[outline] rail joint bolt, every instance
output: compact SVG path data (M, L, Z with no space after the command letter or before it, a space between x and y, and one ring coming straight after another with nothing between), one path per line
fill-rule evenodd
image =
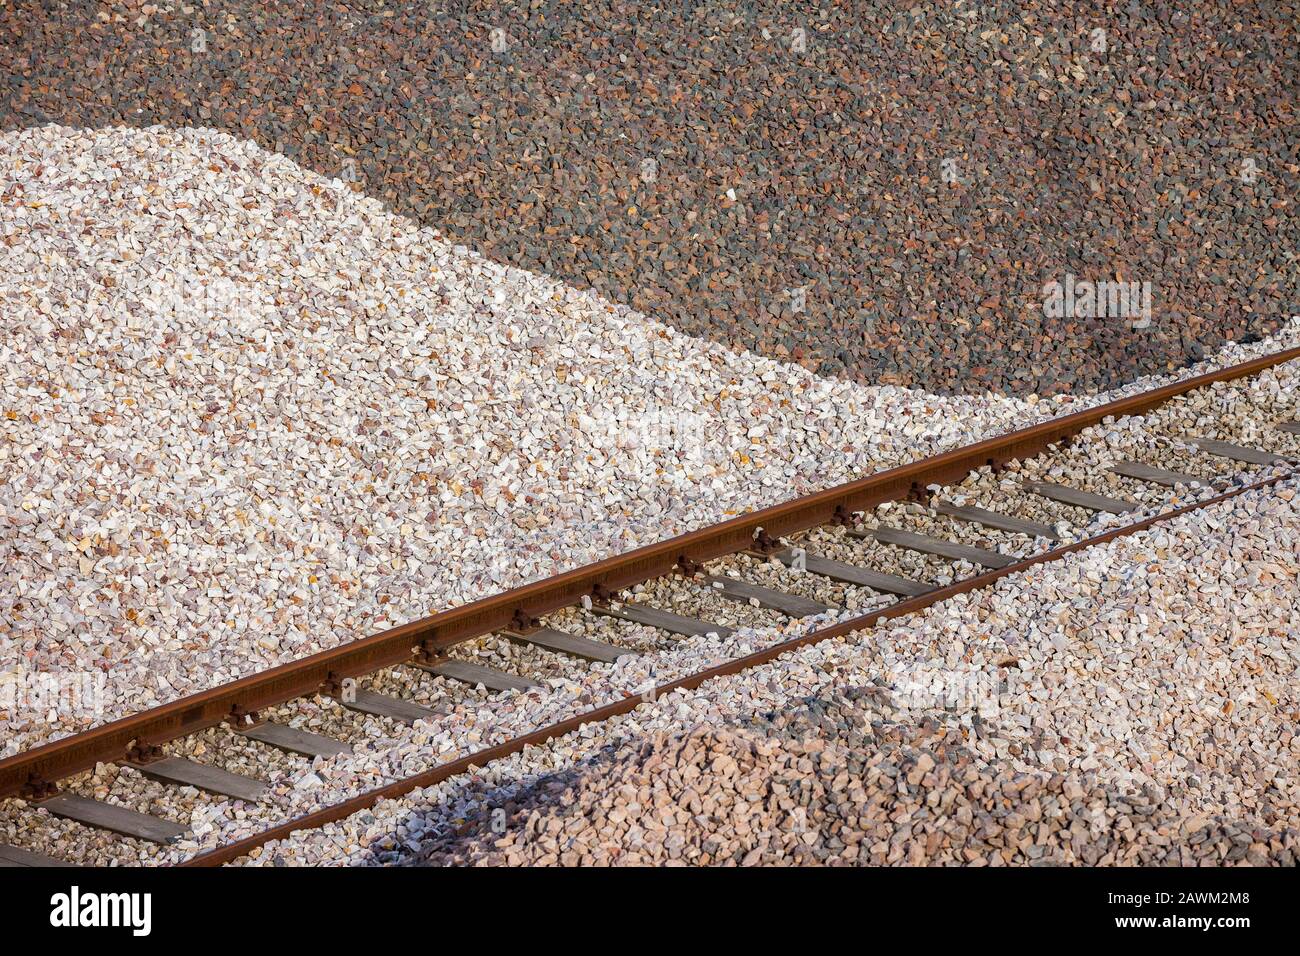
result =
M440 647L434 641L430 640L421 643L415 650L416 660L421 664L430 666L445 662L447 658L445 649Z
M29 777L27 782L20 791L23 799L34 802L46 800L56 796L59 791L57 785L39 777L33 773Z
M128 746L126 753L126 760L135 764L146 764L158 761L164 757L162 747L155 743L137 739Z
M249 710L237 704L232 706L230 714L226 721L235 729L240 730L250 728L265 723L266 717L256 710Z
M762 528L756 529L753 541L753 551L763 554L771 554L780 549L780 544L770 536L766 530Z

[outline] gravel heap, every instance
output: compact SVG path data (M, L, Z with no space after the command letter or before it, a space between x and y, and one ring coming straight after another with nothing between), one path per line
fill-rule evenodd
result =
M496 259L591 289L690 333L871 384L894 382L943 391L1060 392L1118 385L1139 374L1169 370L1247 332L1261 334L1300 309L1297 139L1300 61L1295 2L1166 4L1029 2L913 3L855 0L798 10L772 0L640 6L620 1L357 4L348 0L214 0L198 3L76 1L0 8L0 126L213 126L286 154L321 175L354 177L373 196ZM1152 282L1153 324L1139 331L1122 319L1045 318L1041 286L1067 276Z
M1300 829L1255 830L1219 816L1179 817L1148 790L1125 795L1100 785L1095 774L1021 773L988 761L966 741L970 734L940 710L918 725L892 719L885 687L850 688L776 719L769 733L704 726L682 733L655 733L625 741L610 754L571 774L543 778L508 803L462 825L458 834L433 841L418 856L428 865L812 865L829 864L912 865L1183 865L1235 863L1294 865L1300 850Z
M3 716L5 753L458 604L709 523L737 510L768 504L1105 399L937 398L899 388L820 379L803 369L701 342L547 278L495 265L274 154L214 131L42 129L0 134L0 197L5 203L0 288L0 672L105 673L106 697L98 714L59 710ZM1296 340L1293 330L1276 342L1221 353L1224 363Z
M895 389L819 380L805 370L710 347L545 278L493 265L274 154L212 131L120 130L88 132L52 127L0 135L0 192L5 204L0 355L0 505L4 657L39 670L90 664L109 673L114 710L138 708L718 519L729 508L765 503L1005 428L1033 406L1002 399L943 402ZM74 729L42 721L39 732Z

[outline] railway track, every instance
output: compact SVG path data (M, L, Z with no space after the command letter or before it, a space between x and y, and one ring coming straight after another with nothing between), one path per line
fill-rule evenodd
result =
M1300 422L1284 396L1225 421L1214 415L1216 390L1224 407L1242 408L1241 392L1252 377L1300 356L1292 349L1040 424L740 517L426 618L1 759L0 797L24 824L13 844L0 845L0 866L68 862L41 835L44 826L111 833L143 861L157 847L192 838L185 812L208 804L228 807L250 820L235 839L191 855L188 863L221 864L294 830L316 826L595 721L626 713L651 697L764 662L791 647L848 633L1180 514L1283 479L1300 459ZM439 693L451 681L482 689L506 710L517 696L543 691L546 678L611 664L628 655L671 657L674 647L699 656L696 666L667 668L663 679L494 744L462 747L451 759L388 777L306 813L276 814L270 778L275 769L301 775L352 752L382 749L394 729L450 713ZM107 765L115 780L148 781L128 799L94 792L94 773Z

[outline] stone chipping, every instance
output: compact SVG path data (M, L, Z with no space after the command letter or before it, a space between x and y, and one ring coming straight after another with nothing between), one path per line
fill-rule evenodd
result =
M918 723L895 719L880 686L867 685L809 701L777 719L769 732L702 725L681 733L661 731L629 739L573 773L546 775L501 807L493 806L422 848L415 859L425 865L653 866L668 865L949 865L980 866L1265 864L1294 865L1300 850L1300 828L1250 828L1221 815L1180 817L1149 791L1124 793L1101 786L1095 774L1023 774L987 761L942 711L921 716Z

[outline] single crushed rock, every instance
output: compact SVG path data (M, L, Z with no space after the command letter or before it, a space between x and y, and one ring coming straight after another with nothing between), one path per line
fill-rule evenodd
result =
M1095 773L1020 772L986 760L972 732L939 711L915 721L893 719L887 687L850 688L830 700L814 700L758 729L698 725L684 732L657 732L630 738L572 772L547 775L501 804L486 792L479 817L428 843L419 861L430 865L776 865L849 864L878 865L1089 865L1294 864L1300 849L1300 832L1292 825L1254 829L1221 816L1178 814L1148 786L1124 792L1101 784Z

